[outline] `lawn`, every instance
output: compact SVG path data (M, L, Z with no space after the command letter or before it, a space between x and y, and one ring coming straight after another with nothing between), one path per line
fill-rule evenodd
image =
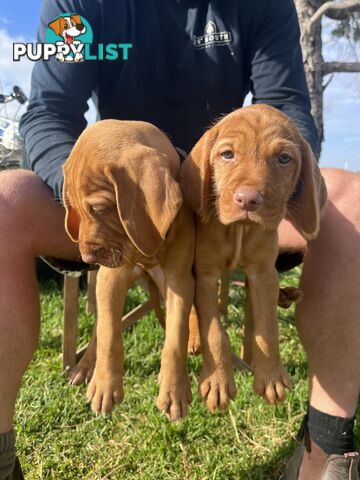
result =
M54 281L41 283L42 330L39 346L34 359L24 378L17 406L16 426L18 451L27 479L86 480L114 479L125 480L184 480L277 479L295 444L295 436L306 407L307 393L307 369L303 350L299 342L294 323L294 309L279 310L281 351L283 360L293 380L293 388L282 405L271 407L253 393L251 375L247 373L236 373L238 393L228 412L224 414L211 414L201 402L197 393L197 383L201 362L201 357L190 357L188 362L194 397L187 419L172 425L156 408L157 382L163 333L152 312L125 333L125 401L109 417L95 416L85 401L85 387L70 387L61 369L62 290ZM238 288L231 290L228 330L234 350L239 351L243 325L243 291ZM94 318L85 313L85 292L81 291L79 343L84 344L89 338ZM127 310L137 304L144 294L138 287L128 295ZM296 285L299 273L298 269L290 275L282 277L282 285Z

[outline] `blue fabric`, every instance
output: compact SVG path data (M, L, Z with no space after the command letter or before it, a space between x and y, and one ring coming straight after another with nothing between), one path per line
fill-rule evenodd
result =
M64 12L72 12L82 15L91 24L94 34L93 48L98 43L132 43L128 61L88 61L78 64L61 64L54 59L36 62L33 73L29 106L21 121L20 130L24 138L30 166L52 189L56 197L61 198L62 180L62 166L77 138L86 125L84 114L87 109L87 100L92 96L98 108L100 118L134 119L148 121L165 131L176 146L188 152L210 124L220 116L242 106L246 94L252 90L255 103L266 103L280 109L294 119L315 151L317 134L312 117L299 44L299 28L293 0L254 0L250 1L196 0L43 0L38 40L44 43L46 26L53 18ZM202 37L209 21L214 22L218 31L230 32L232 42L206 48L195 48L192 37Z

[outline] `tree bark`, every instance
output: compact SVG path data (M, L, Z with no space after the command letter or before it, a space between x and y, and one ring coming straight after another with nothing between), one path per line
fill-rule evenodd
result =
M334 20L349 20L352 14L360 11L360 7L359 6L356 6L352 7L347 8L349 9L343 10L331 9L326 12L325 15L328 18Z
M323 77L328 74L340 72L360 72L360 62L328 62L324 63L322 52L322 37L321 18L325 15L331 18L341 19L348 18L349 14L360 11L360 0L344 0L340 2L319 0L295 0L295 4L297 9L301 31L301 42L305 72L312 106L311 110L318 132L318 141L317 148L319 155L321 151L321 145L324 138L323 113L323 93L325 88L323 85Z
M316 22L310 32L306 27L310 18L312 18L323 3L321 0L295 0L295 4L297 9L301 31L301 42L304 65L311 103L312 107L311 112L313 116L318 133L317 151L320 155L321 149L321 145L324 138L323 119L323 66L324 60L322 54L321 22Z
M323 66L323 74L324 76L328 74L335 73L359 73L360 71L360 62L325 62Z
M334 1L328 1L322 4L317 10L314 14L309 20L306 25L306 29L307 29L311 32L315 25L320 22L323 15L332 16L333 18L337 16L340 17L341 13L346 15L345 17L346 19L350 12L360 11L360 0L345 0L339 3Z

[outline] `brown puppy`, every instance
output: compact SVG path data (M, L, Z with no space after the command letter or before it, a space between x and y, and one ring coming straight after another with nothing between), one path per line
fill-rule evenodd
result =
M181 174L181 184L184 196L197 214L196 252L195 257L196 287L195 302L200 324L200 334L204 363L199 385L200 393L210 409L225 409L236 394L231 361L229 339L220 322L217 298L218 279L223 271L241 266L245 271L249 288L247 312L253 323L252 342L252 365L254 373L254 390L271 403L283 400L290 381L280 362L276 309L279 292L278 276L275 267L278 250L277 227L287 213L304 237L310 240L316 237L319 229L320 212L326 198L326 189L318 167L309 146L290 119L274 108L264 105L257 105L237 110L226 116L202 136L182 165Z
M79 242L79 246L84 262L101 264L98 275L96 293L98 310L96 363L94 372L86 394L95 412L109 413L114 405L123 400L123 347L120 320L122 316L126 292L132 280L134 266L140 263L146 270L158 264L162 267L165 279L166 323L166 336L162 356L160 375L160 391L157 404L173 421L185 415L191 399L191 392L186 365L189 316L194 294L194 281L191 271L194 254L194 228L192 210L182 205L182 194L177 180L180 167L178 154L166 136L153 125L143 122L103 120L86 129L78 139L64 167L64 201L66 209L66 230L72 239Z

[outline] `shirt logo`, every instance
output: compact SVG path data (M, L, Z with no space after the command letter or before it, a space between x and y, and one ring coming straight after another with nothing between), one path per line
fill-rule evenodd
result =
M193 46L196 48L208 48L214 46L223 46L231 43L232 39L232 35L230 31L218 31L216 24L210 20L206 25L204 31L204 36L193 36Z

